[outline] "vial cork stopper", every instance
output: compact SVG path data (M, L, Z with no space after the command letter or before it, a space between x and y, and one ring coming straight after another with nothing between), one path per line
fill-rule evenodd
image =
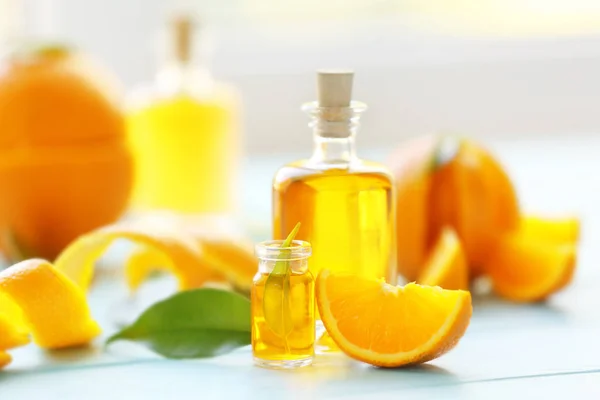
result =
M174 36L174 45L175 59L184 63L189 62L191 57L192 37L193 30L195 25L191 16L184 14L173 17L172 24Z
M317 82L318 102L320 107L349 107L352 99L352 88L354 72L349 70L323 70L317 72Z

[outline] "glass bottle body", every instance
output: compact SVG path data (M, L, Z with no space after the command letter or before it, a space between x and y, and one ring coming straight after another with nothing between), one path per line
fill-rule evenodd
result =
M347 272L370 278L385 278L387 282L396 284L395 239L395 207L393 178L384 166L377 163L363 161L356 157L354 147L354 134L358 123L350 118L347 124L350 134L345 137L328 137L327 133L331 126L326 122L314 123L315 133L315 151L311 159L294 162L283 167L276 174L273 185L273 234L276 239L281 239L299 220L302 224L296 238L311 242L313 250L310 267L315 277L323 268L338 272Z
M148 100L145 104L134 108L128 113L127 126L136 161L136 183L133 195L132 206L137 211L167 210L187 214L230 214L235 208L233 193L239 156L239 140L236 122L236 103L235 94L224 89L219 93L215 93L202 97L183 91L165 96L157 96Z
M311 364L314 354L315 326L314 278L309 270L307 258L310 253L310 246L305 242L295 241L290 253L284 253L281 248L275 249L283 241L273 241L257 245L257 254L260 260L259 269L254 279L251 292L252 326L252 346L255 363L260 366L274 368L295 368ZM287 277L270 275L276 263L282 261L289 262L290 270ZM259 246L272 247L269 254L274 256L261 257Z

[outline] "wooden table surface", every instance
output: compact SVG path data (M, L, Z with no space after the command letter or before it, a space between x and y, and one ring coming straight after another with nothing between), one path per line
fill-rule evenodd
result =
M452 352L419 368L392 370L378 369L353 361L341 354L319 355L313 367L295 371L272 371L252 366L250 349L245 348L218 358L205 360L177 361L161 359L135 345L118 343L107 349L102 348L103 339L114 331L115 324L132 318L151 298L165 296L173 287L173 282L166 280L148 284L136 300L126 298L123 280L103 279L91 292L89 298L94 315L105 329L104 335L89 349L47 353L32 345L13 351L14 362L0 374L0 399L121 399L212 398L235 399L353 398L454 399L556 399L568 396L573 399L600 399L600 248L597 243L600 237L600 139L589 136L540 141L500 142L489 143L514 178L524 210L551 213L577 213L584 221L577 274L571 286L542 304L520 305L504 302L489 296L475 298L472 322L464 338ZM277 166L292 155L250 158L245 167L242 194L244 220L257 240L269 237L270 179ZM381 158L382 152L373 152L374 158Z

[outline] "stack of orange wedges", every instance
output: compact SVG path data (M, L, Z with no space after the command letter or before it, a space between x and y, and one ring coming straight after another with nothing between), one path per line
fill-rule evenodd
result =
M579 222L577 218L550 218L524 214L520 208L515 190L506 171L486 149L469 139L453 136L430 136L411 141L399 148L390 158L389 166L395 172L397 191L397 227L398 271L406 280L453 289L468 289L468 283L481 276L489 278L496 293L502 297L513 301L529 302L542 300L565 287L571 280L575 268L576 250L579 234Z

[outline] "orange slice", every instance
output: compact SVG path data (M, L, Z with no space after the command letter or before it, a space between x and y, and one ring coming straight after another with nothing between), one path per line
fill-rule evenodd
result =
M83 292L71 281L46 261L37 259L32 259L21 262L10 267L0 273L0 291L9 296L21 309L32 331L35 342L41 347L49 349L54 349L81 345L86 344L100 333L100 328L92 319Z
M558 218L552 219L535 216L526 216L521 219L521 225L519 231L526 236L534 237L540 240L549 241L557 243L574 243L578 242L580 234L580 223L578 219L573 217L569 218Z
M426 362L436 358L452 349L464 334L468 326L472 312L470 292L459 290L449 290L410 283L403 287L390 285L382 281L366 279L347 274L336 274L324 269L319 275L316 284L316 298L321 317L325 327L339 348L352 358L374 365L384 367L396 367Z
M503 297L517 302L530 302L542 300L563 288L571 281L576 266L576 248L574 244L560 244L550 241L542 241L525 234L517 232L502 238L495 248L486 266L487 270L492 281L494 291Z
M468 290L468 268L465 254L460 241L454 231L450 228L446 228L442 232L439 237L434 248L428 257L424 268L417 281L420 285L439 286L445 289L456 290Z

